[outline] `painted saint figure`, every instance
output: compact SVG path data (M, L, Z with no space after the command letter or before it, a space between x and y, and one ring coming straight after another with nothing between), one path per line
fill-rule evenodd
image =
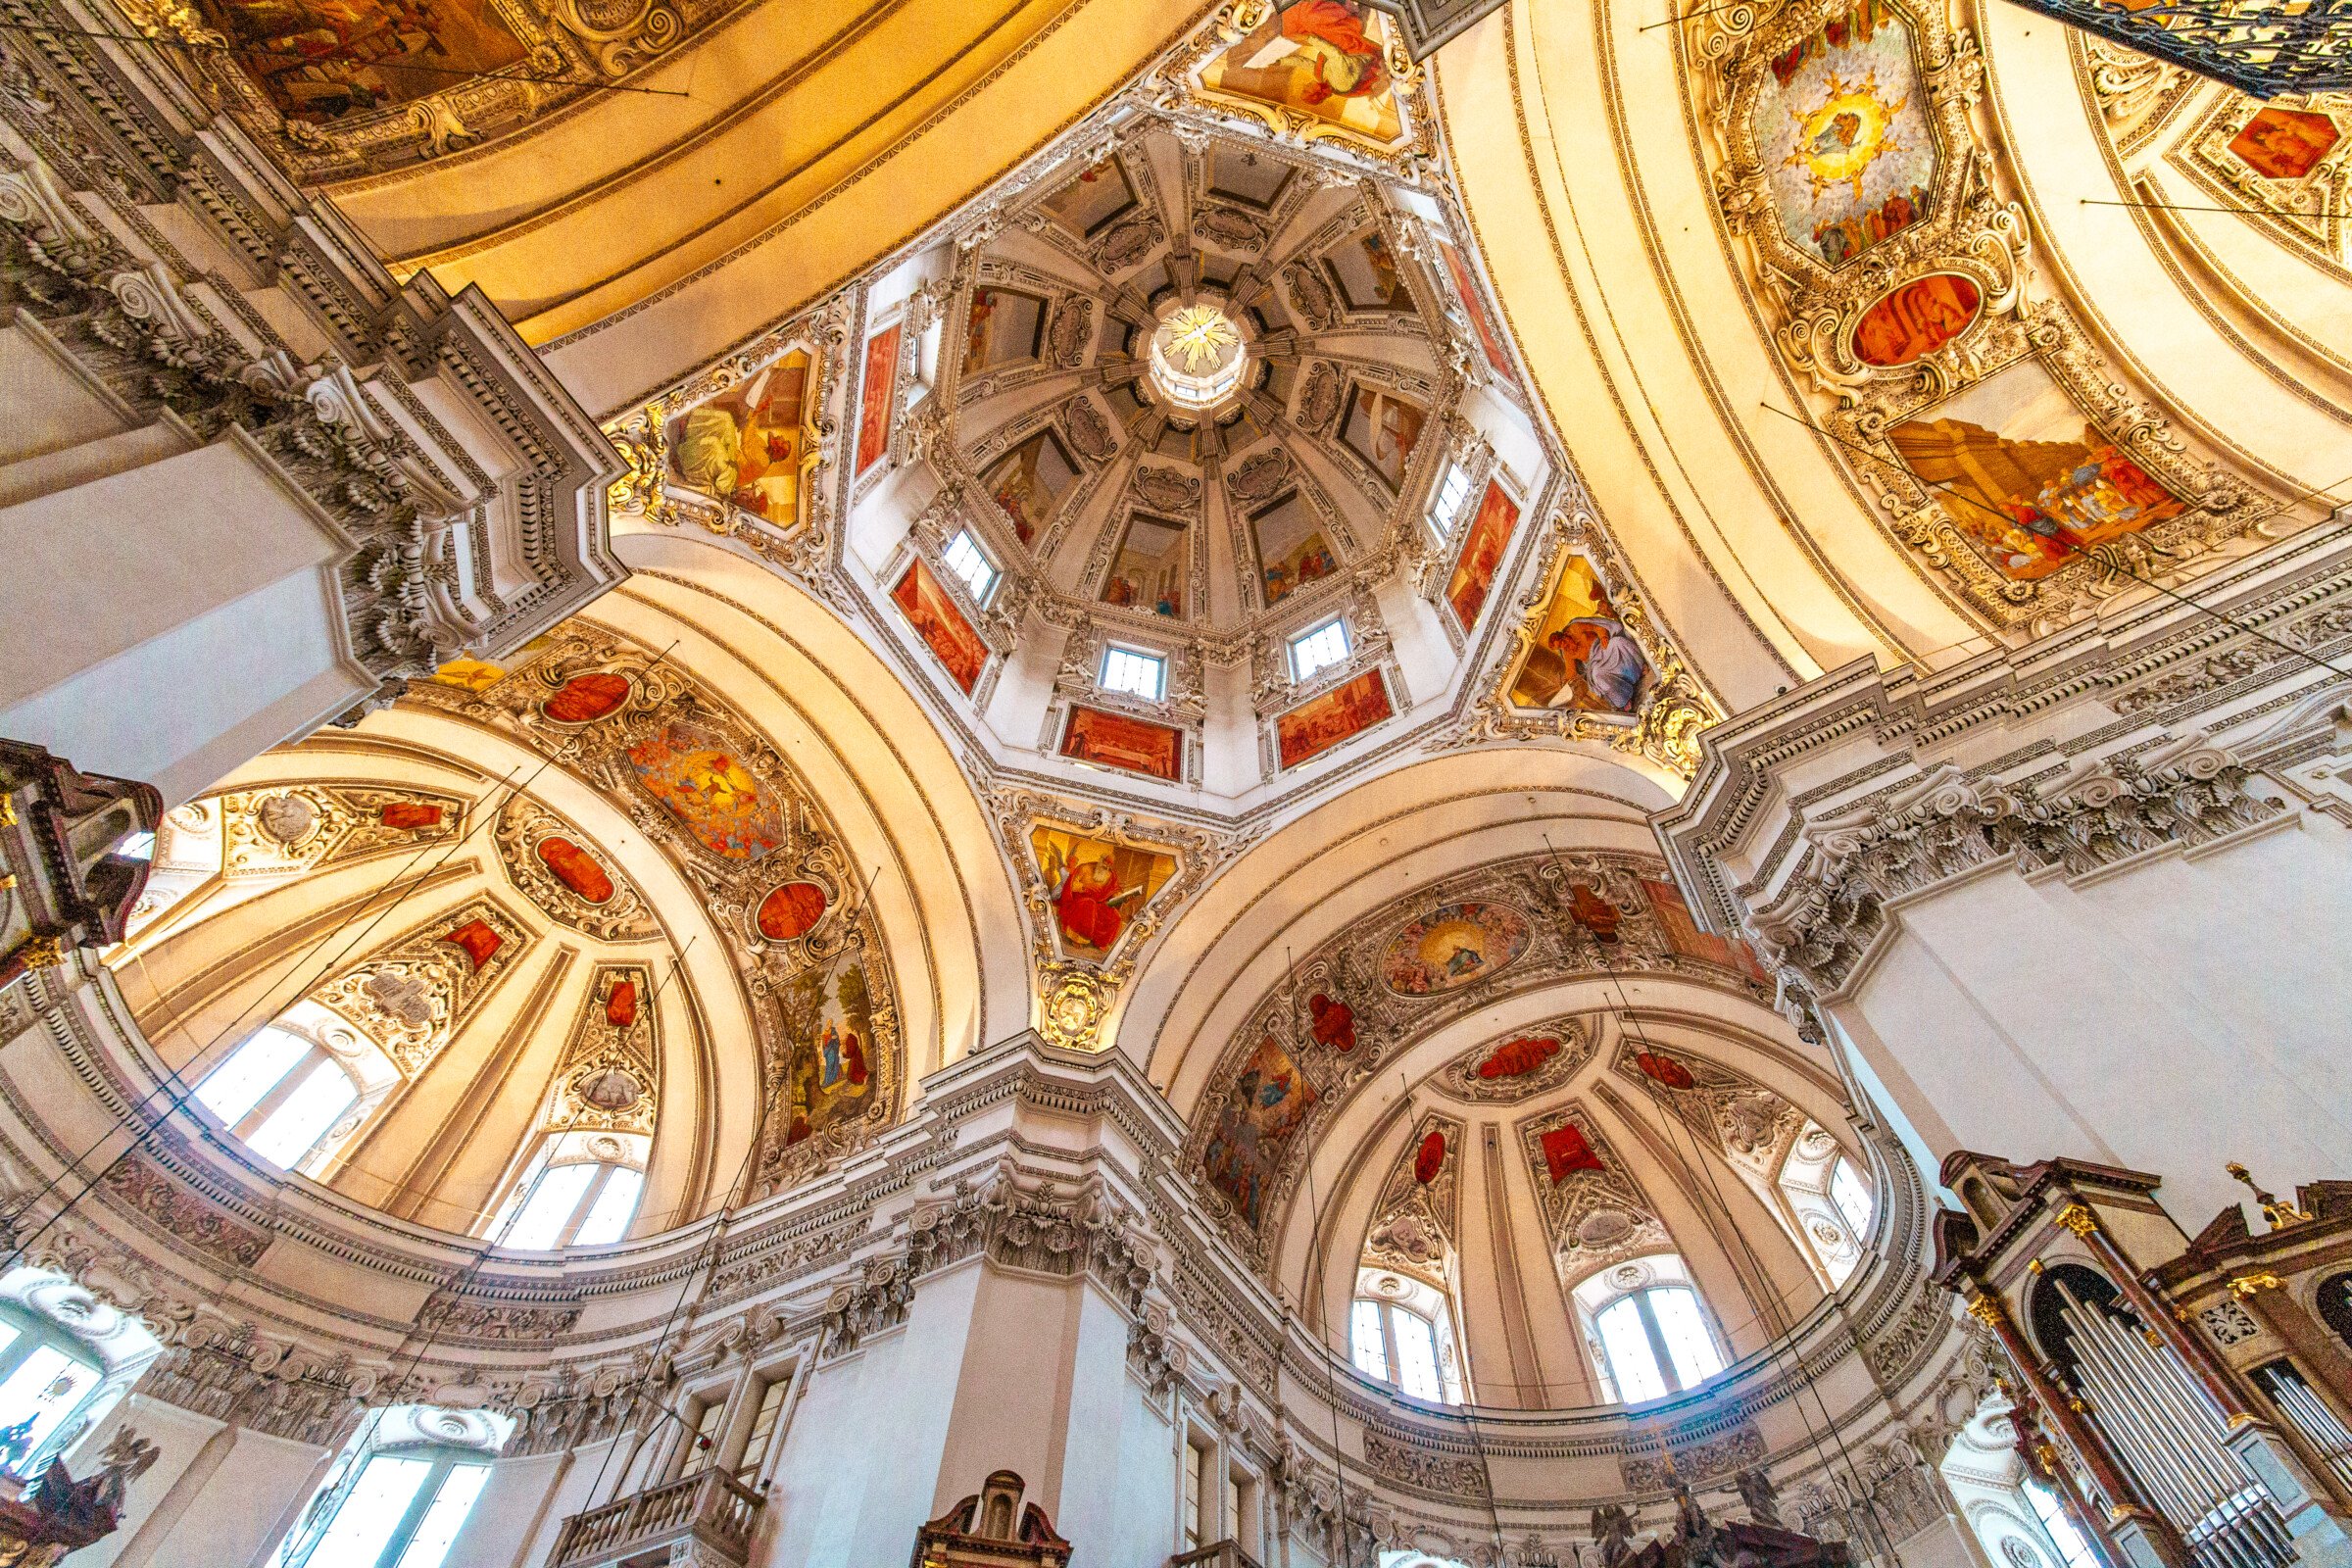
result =
M1614 615L1578 616L1546 639L1547 645L1574 670L1583 688L1609 710L1623 713L1633 713L1646 665L1638 646ZM1577 683L1566 683L1546 706L1573 706Z
M1379 93L1389 82L1379 43L1367 34L1362 15L1342 0L1296 0L1280 17L1281 35L1298 46L1298 53L1311 64L1313 81L1300 90L1306 103L1317 104L1335 96L1363 97Z

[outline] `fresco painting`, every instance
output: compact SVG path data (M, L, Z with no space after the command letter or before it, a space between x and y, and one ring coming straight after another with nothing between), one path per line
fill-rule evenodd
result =
M1572 1124L1565 1124L1544 1131L1540 1137L1539 1143L1549 1181L1556 1186L1577 1171L1603 1171L1606 1166L1582 1130Z
M1317 1043L1343 1054L1351 1052L1358 1044L1353 1009L1349 1004L1323 992L1316 992L1309 998L1310 1035Z
M1293 0L1208 62L1200 77L1203 87L1298 113L1355 131L1381 144L1394 143L1402 133L1402 121L1387 61L1389 24L1361 0Z
M626 755L640 784L677 817L707 849L727 859L751 861L767 855L782 843L788 831L778 805L765 796L757 778L737 758L732 740L706 725L680 720L669 723L632 746Z
M1129 518L1103 582L1101 599L1105 604L1180 619L1185 613L1186 580L1190 570L1189 529L1185 524L1137 513Z
M1635 1056L1635 1064L1642 1073L1666 1088L1677 1090L1688 1090L1694 1086L1695 1080L1689 1068L1674 1057L1643 1050Z
M756 912L755 921L761 936L772 941L792 941L804 935L821 919L828 906L827 896L821 887L808 881L791 881L774 888L764 896Z
M541 704L541 713L557 723L583 724L607 716L620 708L630 695L631 683L627 677L612 671L598 671L572 677Z
M1933 416L1892 427L1886 438L1902 462L1930 488L1962 536L2000 573L2015 580L2033 580L2058 570L2083 549L2180 515L2185 506L2086 420L2078 406L2038 364L2028 363L1997 373L1937 407Z
M1043 298L1013 290L981 287L973 291L966 322L962 374L976 376L1001 366L1034 360L1038 355L1047 305Z
M1524 954L1531 934L1525 916L1507 906L1477 901L1438 905L1403 927L1389 943L1383 957L1383 979L1392 991L1407 996L1430 996L1467 986L1498 972Z
M806 401L812 368L808 353L796 350L702 404L667 419L664 427L674 476L685 485L776 524L797 521L801 497L802 460L808 450Z
M238 61L283 116L312 124L327 124L347 116L398 105L441 92L471 74L504 73L525 61L526 48L499 16L494 0L198 0L196 8L207 27L222 35L238 50Z
M1650 674L1647 661L1620 618L1592 564L1581 556L1567 558L1510 691L1512 703L1527 709L1559 709L1630 715L1636 711Z
M1792 245L1835 269L1926 217L1937 160L1907 26L1886 0L1859 0L1774 60L1754 110L1757 144L1782 230Z
M1410 311L1414 308L1412 296L1385 234L1376 226L1337 245L1326 258L1326 264L1348 307L1355 310Z
M1412 1168L1415 1181L1424 1187L1435 1180L1443 1168L1447 1147L1444 1132L1433 1128L1423 1139L1416 1152Z
M465 953L474 971L479 972L495 956L504 943L505 938L483 919L477 917L462 924L445 934L444 939Z
M1264 1219L1266 1199L1289 1148L1318 1098L1317 1092L1283 1048L1269 1035L1258 1043L1228 1089L1202 1154L1204 1173L1211 1186L1229 1200L1245 1222L1255 1230Z
M1744 939L1727 939L1700 928L1676 883L1643 878L1642 883L1658 924L1670 947L1678 954L1743 975L1759 985L1770 985L1771 979Z
M1298 492L1292 492L1250 519L1250 529L1258 558L1263 601L1269 609L1305 584L1333 574L1339 564L1320 526L1320 518Z
M551 836L539 841L535 851L537 857L554 876L574 894L591 905L602 906L613 898L614 886L609 875L589 854L566 837Z
M438 826L443 819L444 809L440 805L416 802L391 802L380 806L378 815L381 826L398 830L416 830Z
M1466 261L1456 246L1443 239L1434 241L1458 297L1491 366L1508 386L1518 386L1516 369L1504 345L1503 334L1489 312L1469 270Z
M968 695L973 691L989 656L989 649L922 560L915 559L893 590L892 599L954 681Z
M1341 427L1341 440L1368 463L1393 491L1401 488L1411 456L1426 422L1426 411L1381 388L1359 384L1352 387Z
M1287 768L1300 763L1391 716L1394 710L1379 670L1367 670L1349 681L1279 715L1276 722L1279 766Z
M1560 1040L1550 1037L1519 1037L1506 1042L1477 1063L1474 1072L1479 1079L1497 1080L1523 1077L1538 1072L1563 1050Z
M1176 861L1167 854L1045 825L1035 827L1030 838L1042 880L1054 910L1056 931L1063 951L1072 956L1098 960L1108 955L1129 926L1176 871Z
M896 377L902 338L902 324L894 323L867 343L861 392L860 423L855 472L862 476L888 455L895 406Z
M1033 541L1036 533L1054 518L1061 502L1079 476L1079 467L1052 431L1039 431L1002 457L984 476L983 483L1025 546Z
M1456 562L1446 592L1447 601L1463 632L1472 630L1494 581L1519 514L1520 508L1496 485L1490 481Z
M790 1043L785 1075L786 1144L795 1144L862 1113L875 1088L869 1052L874 1043L868 979L862 967L851 962L834 971L818 967L793 980L780 998L785 1036Z
M1910 365L1958 337L1975 321L1981 310L1981 294L1976 282L1959 274L1938 272L1905 282L1873 304L1857 321L1850 342L1855 359L1874 367L1890 368Z
M1114 712L1078 706L1071 708L1059 753L1071 759L1112 766L1169 781L1181 779L1183 762L1183 733L1176 728Z
M2256 173L2270 179L2296 180L2305 177L2335 145L2340 134L2334 121L2323 114L2267 106L2252 116L2229 145L2229 150Z

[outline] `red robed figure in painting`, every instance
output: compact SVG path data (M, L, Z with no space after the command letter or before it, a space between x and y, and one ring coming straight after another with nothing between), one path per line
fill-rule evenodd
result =
M1414 1166L1414 1178L1419 1184L1426 1185L1435 1179L1442 1168L1446 1147L1444 1133L1433 1129L1426 1136L1417 1152Z
M1075 860L1062 875L1054 898L1064 935L1101 951L1114 946L1123 928L1126 916L1118 905L1136 900L1139 890L1123 890L1117 873L1105 857Z
M1320 103L1334 96L1362 97L1377 93L1388 83L1380 44L1367 35L1362 18L1341 0L1297 0L1282 13L1280 25L1283 35L1297 43L1314 63L1315 82L1301 93L1308 104Z

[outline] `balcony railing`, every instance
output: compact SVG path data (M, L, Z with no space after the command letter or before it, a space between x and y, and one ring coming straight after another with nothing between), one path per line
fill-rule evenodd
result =
M1257 1561L1230 1539L1170 1557L1167 1568L1261 1568Z
M724 1561L744 1565L764 1499L724 1473L714 1469L660 1486L567 1518L550 1559L550 1568L589 1568L669 1544L693 1539Z

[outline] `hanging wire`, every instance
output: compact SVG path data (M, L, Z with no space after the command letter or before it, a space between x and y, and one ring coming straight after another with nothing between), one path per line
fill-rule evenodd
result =
M2052 540L2071 554L2092 559L2097 565L2144 585L2174 601L2330 673L2344 677L2352 672L2281 640L2139 572L2112 556L2095 557L2068 540ZM1946 481L1926 478L1905 463L1823 427L1816 421L1764 401L1759 407L1800 424L1826 439L1859 452L1880 466L1902 472L1920 483L1941 491L2006 523L2012 521L2006 514ZM2311 498L2325 496L2352 481L2352 474L2330 484L2309 489L2281 503L2280 512ZM2328 539L2352 527L2347 523L2319 537Z
M1861 1484L1860 1472L1803 1356L1791 1343L1791 1326L1777 1308L1772 1314L1774 1330L1766 1345L1766 1359L1777 1368L1786 1354L1793 1357L1794 1381L1800 1392L1810 1393L1846 1467L1849 1486L1868 1513L1877 1543L1891 1544L1871 1492ZM1740 1224L1692 1129L1658 1098L1658 1087L1643 1074L1653 1106L1670 1130L1679 1125L1690 1149L1690 1164L1705 1179L1726 1231L1743 1251L1752 1278L1769 1282L1771 1275ZM1644 1053L1656 1053L1633 1007L1622 976L1606 952L1607 945L1596 940L1592 945L1619 1002L1617 1019L1621 1032L1629 1027ZM1825 1476L1836 1476L1811 1416L1805 1412L1801 1396L1790 1399ZM1560 853L1544 834L1543 840L1564 888L1568 873ZM1671 1472L1671 1454L1665 1456Z
M28 1236L15 1243L4 1263L13 1267L62 1218L195 1097L197 1085L187 1083L178 1069L167 1067L161 1080L124 1110L19 1207L24 1214L51 1193L109 1138L138 1118L132 1139ZM575 735L550 753L518 783L514 783L503 800L481 807L464 832L449 836L432 864L402 887L397 896L294 993L302 996L339 964L412 895L431 880L451 857L553 765L576 753L583 736ZM274 988L266 986L215 1037L186 1059L200 1061L246 1022ZM323 935L314 948L322 947L349 925L377 894L360 900L340 923ZM434 846L426 844L387 880L386 890L401 880ZM675 638L640 674L640 680L660 668L679 643ZM175 1085L180 1088L159 1114L150 1112L150 1102ZM513 780L513 768L500 782Z

